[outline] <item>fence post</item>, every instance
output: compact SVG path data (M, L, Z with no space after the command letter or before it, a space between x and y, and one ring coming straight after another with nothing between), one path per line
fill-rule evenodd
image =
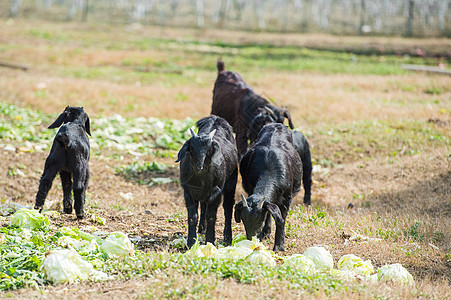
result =
M219 17L219 27L222 29L225 21L227 8L228 4L228 0L222 0L220 4Z
M365 17L366 11L366 5L365 0L361 0L361 4L360 19L360 24L359 29L358 31L360 35L364 35L363 28L365 24L366 15Z
M411 37L413 36L413 32L412 28L414 13L414 0L408 0L408 17L406 25L406 35L407 37Z
M82 22L87 22L88 15L89 9L89 0L85 0L85 4L82 12Z

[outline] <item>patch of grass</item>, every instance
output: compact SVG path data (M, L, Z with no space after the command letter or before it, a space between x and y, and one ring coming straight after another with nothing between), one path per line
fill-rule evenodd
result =
M60 32L52 31L36 28L37 29L32 29L28 31L28 35L41 39L42 39L54 42L60 42L65 43L69 41L69 37L66 35Z
M426 95L427 94L436 95L440 95L444 93L445 92L445 88L441 87L430 87L425 90Z
M360 121L350 124L342 125L337 129L319 130L323 142L327 144L335 143L341 149L333 156L329 153L324 153L325 156L320 155L319 161L325 162L330 161L327 165L332 166L337 159L341 161L354 157L356 153L364 153L372 158L376 155L394 158L406 155L415 155L424 151L428 147L434 147L450 145L450 141L448 137L444 132L437 129L434 125L424 121L398 120L389 120L385 121Z
M422 241L424 238L424 236L419 230L420 223L419 222L415 222L413 225L404 232L405 236L416 241Z
M185 218L185 214L182 212L176 212L178 213L171 215L168 219L167 217L166 221L171 223L176 222L180 222L184 220Z

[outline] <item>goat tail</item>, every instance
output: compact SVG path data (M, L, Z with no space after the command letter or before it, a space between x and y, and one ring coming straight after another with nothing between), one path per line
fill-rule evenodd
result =
M224 71L225 70L225 66L224 62L220 59L218 59L217 66L218 72Z

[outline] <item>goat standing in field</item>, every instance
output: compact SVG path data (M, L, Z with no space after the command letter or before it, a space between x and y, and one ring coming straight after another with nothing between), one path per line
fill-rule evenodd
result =
M242 194L242 200L235 207L235 219L238 224L242 220L244 224L247 238L251 239L255 234L261 240L270 236L271 226L271 215L275 220L276 226L274 251L284 251L285 223L292 199L300 189L302 177L302 171L301 160L293 145L292 134L288 128L278 123L272 123L263 127L259 134L257 142L249 149L240 161L240 171L242 178L243 187L249 196L246 200Z
M235 191L238 173L238 156L231 126L222 118L215 116L210 116L200 120L195 124L199 127L198 135L191 130L192 137L184 144L178 154L176 162L180 162L180 179L184 192L185 203L188 211L188 236L187 243L189 248L196 242L196 229L198 222L198 207L200 202L201 212L199 226L199 233L206 233L206 242L215 243L215 227L217 211L221 201L221 196L224 195L223 205L225 218L224 237L224 242L229 245L232 240L231 220L233 211Z
M59 172L63 190L63 202L64 212L68 214L72 214L73 205L78 219L84 218L84 211L85 193L88 186L88 182L90 174L89 169L90 145L86 133L90 135L90 123L88 115L85 113L82 107L75 107L67 106L63 112L59 116L48 128L60 128L54 139L50 153L46 159L44 171L41 178L34 208L42 211L46 197L51 187L55 177ZM73 191L75 201L73 201L72 192Z
M225 65L220 59L217 63L218 75L214 87L211 114L219 116L223 118L231 124L236 135L236 142L239 155L242 156L246 151L248 147L248 132L251 128L251 124L255 117L261 114L269 115L273 122L282 123L286 117L292 130L294 127L289 112L269 103L269 101L256 94L253 90L242 78L238 73L225 70ZM255 134L257 136L258 130Z

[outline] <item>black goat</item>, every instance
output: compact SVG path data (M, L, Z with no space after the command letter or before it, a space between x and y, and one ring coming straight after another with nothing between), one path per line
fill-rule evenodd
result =
M225 70L225 65L220 59L217 63L218 75L214 87L211 114L219 116L223 118L231 124L236 135L236 143L240 156L244 154L248 147L248 131L251 130L251 124L257 116L264 116L270 118L272 122L283 123L286 117L292 130L294 128L289 111L277 107L269 103L269 101L258 95L252 89L242 78L238 73ZM255 134L257 136L258 130Z
M180 179L184 192L185 203L188 211L188 248L194 244L197 236L196 231L198 220L198 207L200 201L201 211L198 233L206 233L206 242L215 243L215 227L217 210L221 201L221 195L224 195L223 205L225 218L224 239L225 244L231 244L232 238L231 222L233 210L236 185L238 173L238 156L231 126L222 118L215 116L210 116L200 120L195 124L199 127L198 135L191 130L192 137L184 144L178 154L176 162L180 162Z
M312 165L310 149L309 144L305 137L301 132L297 131L292 131L293 144L300 157L302 162L303 174L304 197L303 202L306 206L311 205L311 196L312 174ZM257 135L261 128L265 125L275 122L271 116L267 114L261 113L254 118L248 131L248 137L251 142L251 146L257 139Z
M242 200L235 207L235 219L237 223L243 220L248 240L257 235L260 240L269 237L271 229L271 215L275 218L276 226L274 251L284 251L285 221L294 195L300 190L302 175L301 160L293 145L292 135L289 129L280 123L271 123L263 127L259 134L257 142L245 153L240 162L240 170L244 190L250 195L246 200L242 194Z
M63 204L65 213L71 214L73 205L72 190L75 198L74 208L78 219L84 218L84 212L85 192L87 188L90 174L89 169L90 145L86 133L91 135L90 128L90 123L88 115L84 112L83 107L73 107L67 106L63 112L59 116L48 128L60 128L54 139L50 153L46 159L44 171L41 178L34 208L42 211L46 197L51 187L55 177L59 172L63 190Z

